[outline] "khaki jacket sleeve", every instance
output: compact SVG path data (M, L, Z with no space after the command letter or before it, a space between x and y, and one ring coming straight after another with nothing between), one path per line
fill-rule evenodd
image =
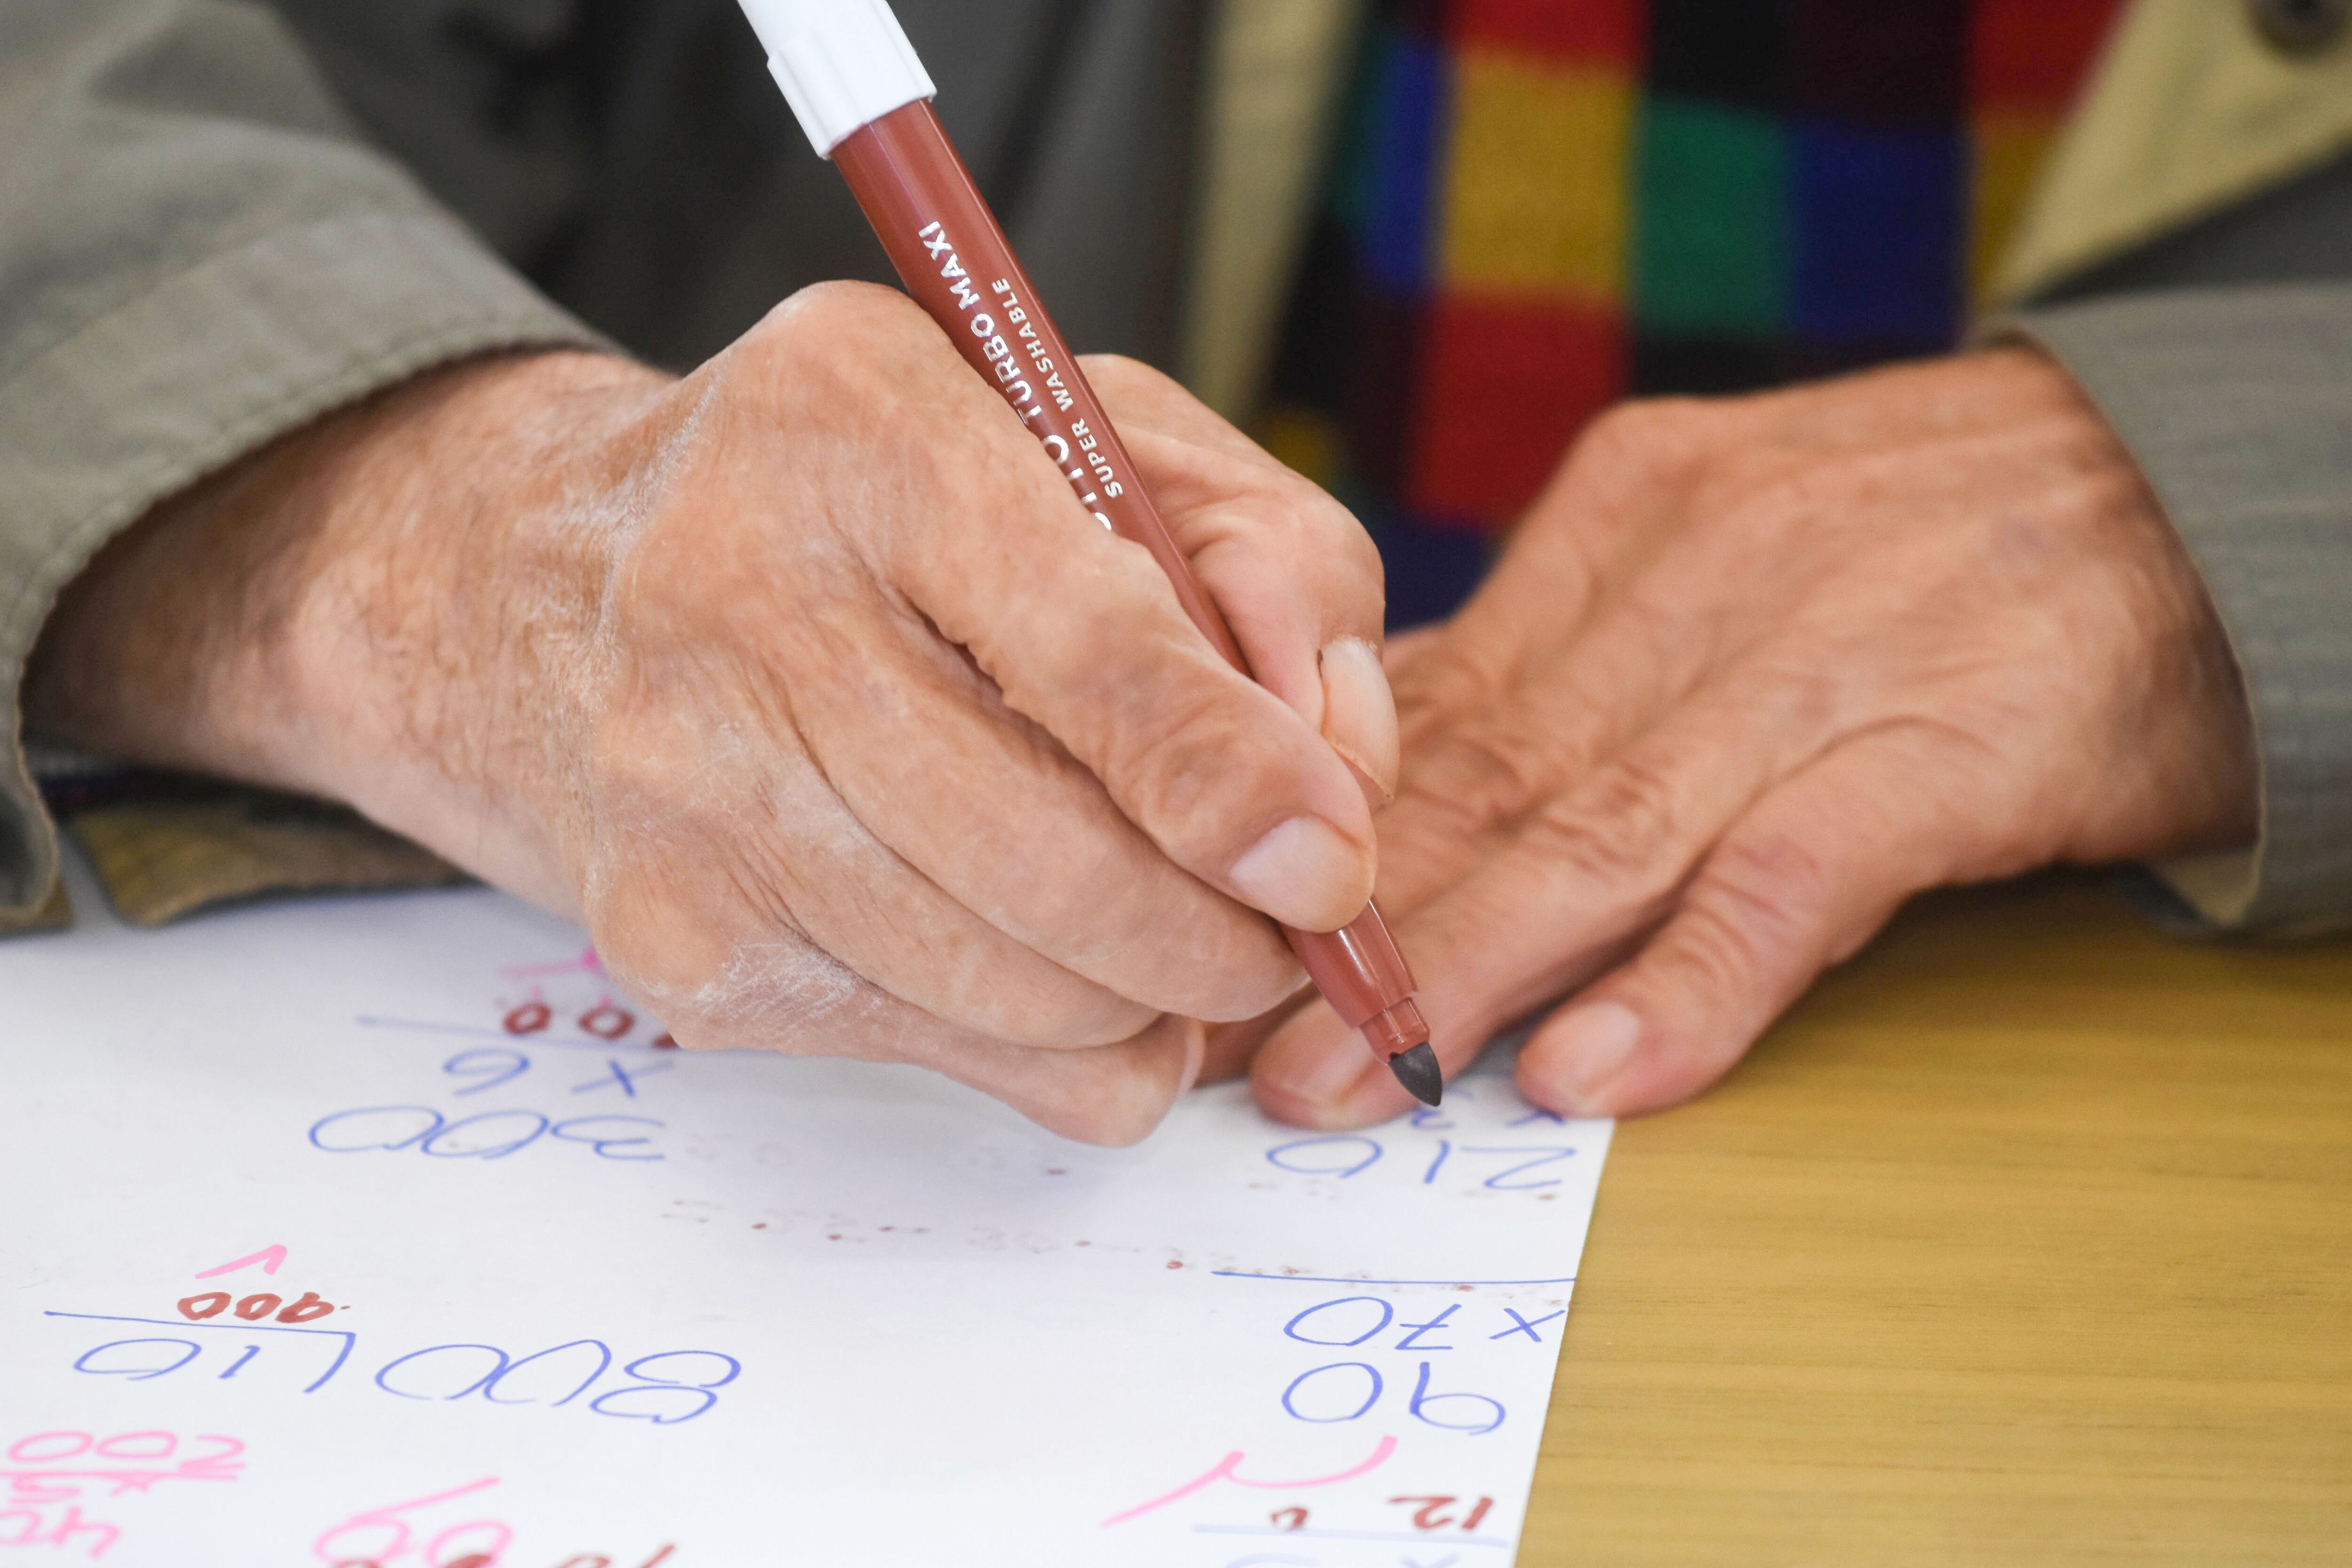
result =
M2352 926L2352 281L2168 289L2046 308L2009 319L1998 331L2035 340L2063 363L2129 447L2200 570L2244 677L2257 731L2262 779L2262 830L2254 852L2160 864L2151 868L2205 927L2288 932Z
M105 541L161 500L240 455L339 405L453 357L514 346L597 343L594 335L533 291L350 130L288 35L265 9L227 0L12 0L0 9L0 921L39 908L57 880L56 842L25 765L19 699L24 664L55 595Z

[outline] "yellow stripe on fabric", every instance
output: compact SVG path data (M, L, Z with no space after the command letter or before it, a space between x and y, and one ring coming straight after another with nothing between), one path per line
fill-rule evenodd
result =
M1267 453L1297 473L1328 490L1339 481L1345 467L1345 438L1336 421L1322 413L1297 404L1280 404L1265 412L1252 433Z
M2029 110L1979 110L1971 125L1973 172L1969 248L1970 297L1979 310L1985 308L1992 296L1996 273L2024 213L2029 198L2056 142L2061 124L2058 117Z
M1552 62L1489 49L1465 49L1456 59L1442 223L1440 281L1446 293L1470 297L1552 298L1615 304L1623 298L1628 239L1627 168L1634 96L1633 84L1622 72Z

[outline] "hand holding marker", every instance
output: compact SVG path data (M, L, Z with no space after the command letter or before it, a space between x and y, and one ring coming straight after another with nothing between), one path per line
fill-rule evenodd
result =
M1069 479L1082 504L1111 531L1149 550L1169 578L1187 616L1230 665L1248 673L1240 648L1139 483L1119 439L940 124L929 101L936 90L884 0L740 0L770 58L771 70L818 153L836 163L911 295L940 325L969 363L1001 393ZM1412 994L1416 985L1376 906L1369 904L1348 926L1330 933L1283 930L1318 988L1416 1098L1433 1106L1442 1098L1442 1073Z

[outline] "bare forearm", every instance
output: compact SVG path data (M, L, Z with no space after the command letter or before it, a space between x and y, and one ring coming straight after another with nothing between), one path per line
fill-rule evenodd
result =
M471 363L440 371L319 421L164 502L106 550L61 597L37 647L26 687L28 718L47 731L96 752L341 799L559 910L574 906L536 828L542 803L512 800L513 781L543 776L497 754L502 747L543 746L545 716L511 712L525 693L548 689L508 665L559 663L578 656L594 605L562 602L564 586L595 580L576 556L603 547L588 530L544 527L551 510L515 503L537 474L556 488L567 455L667 379L604 355L551 354Z

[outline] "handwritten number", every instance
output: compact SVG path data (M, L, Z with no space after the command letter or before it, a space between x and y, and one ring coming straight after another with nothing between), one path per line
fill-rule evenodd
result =
M1342 1180L1359 1175L1377 1163L1385 1152L1380 1142L1360 1134L1333 1134L1293 1140L1267 1151L1265 1159L1279 1169L1299 1174L1337 1176ZM1575 1147L1459 1146L1439 1138L1434 1153L1420 1179L1423 1184L1434 1184L1450 1159L1456 1154L1525 1156L1481 1183L1486 1189L1500 1192L1531 1191L1562 1184L1559 1177L1525 1180L1526 1173L1574 1156Z
M1538 1181L1509 1181L1512 1177L1573 1156L1577 1152L1575 1147L1492 1147L1472 1148L1465 1146L1461 1152L1465 1154L1495 1154L1532 1156L1489 1177L1482 1184L1486 1189L1503 1192L1535 1190L1562 1184L1558 1177Z
M459 1096L477 1094L507 1083L530 1070L530 1059L524 1052L505 1048L479 1048L460 1052L443 1064L442 1070L450 1076L478 1080L453 1091Z
M512 1365L506 1352L497 1347L481 1343L453 1343L425 1348L395 1358L379 1370L373 1381L380 1389L402 1397L421 1401L439 1398L446 1402L461 1398L487 1386ZM487 1352L495 1359L496 1366L478 1379L455 1392L438 1395L394 1387L388 1380L394 1371L408 1363L453 1351L476 1351Z
M276 1320L280 1324L298 1324L313 1321L330 1314L338 1310L335 1305L325 1301L313 1291L306 1291L302 1296L278 1314Z
M90 1374L124 1376L133 1381L144 1381L179 1370L201 1353L197 1342L180 1339L142 1338L110 1342L88 1351L72 1363L74 1370ZM131 1346L165 1344L181 1346L184 1352L165 1365L92 1366L89 1362L107 1352Z
M486 1160L503 1158L526 1147L550 1130L548 1118L534 1112L517 1110L485 1112L437 1128L419 1143L420 1153L437 1158L478 1158ZM442 1141L478 1123L496 1121L503 1118L524 1118L533 1124L529 1131L502 1142L442 1147Z
M1452 1152L1453 1147L1449 1140L1440 1139L1438 1145L1438 1152L1427 1169L1423 1178L1424 1184L1433 1184L1442 1167Z
M536 1403L531 1397L500 1398L498 1391L500 1384L534 1362L583 1347L592 1347L599 1353L596 1368L562 1397L552 1402L553 1406L560 1407L580 1395L609 1369L614 1358L610 1348L598 1340L578 1340L526 1356L498 1370L478 1384L485 1399L494 1404L513 1405Z
M499 1484L498 1477L490 1477L436 1494L357 1514L322 1532L312 1543L313 1553L323 1562L337 1564L388 1563L408 1552L412 1530L399 1516ZM343 1539L355 1532L365 1532L374 1538L356 1544Z
M1423 1346L1416 1343L1422 1334L1441 1327L1461 1309L1458 1303L1448 1304L1438 1316L1423 1323L1403 1325L1413 1331L1399 1341L1395 1348L1401 1351L1419 1349L1425 1351L1449 1350L1455 1347L1435 1345Z
M661 1161L666 1157L658 1152L645 1153L615 1153L609 1151L652 1142L648 1136L606 1137L578 1130L598 1123L625 1123L660 1129L666 1124L654 1119L620 1115L578 1117L557 1124L551 1130L552 1135L559 1140L588 1143L598 1157L626 1162Z
M323 1118L310 1129L309 1140L314 1147L328 1152L352 1152L376 1150L395 1151L416 1144L443 1129L445 1118L430 1108L412 1106L380 1106L344 1111ZM430 1124L393 1141L345 1142L341 1139L365 1134L337 1129L335 1143L324 1141L329 1128L353 1119L405 1117L414 1115L425 1118Z
M414 1147L430 1158L496 1160L515 1153L544 1136L590 1146L598 1158L625 1162L660 1161L666 1157L658 1152L625 1152L652 1143L647 1134L614 1135L601 1130L623 1126L660 1130L666 1123L655 1119L621 1115L591 1115L552 1123L541 1113L519 1110L490 1111L450 1121L430 1108L415 1106L379 1106L333 1113L310 1128L309 1142L325 1152L398 1152ZM502 1120L509 1124L498 1133L490 1130ZM191 1297L192 1303L210 1299Z
M1417 1495L1391 1497L1387 1501L1391 1505L1418 1505L1412 1518L1412 1523L1416 1530L1427 1531L1448 1527L1454 1521L1441 1511L1458 1500L1455 1495Z
M1312 1369L1294 1379L1281 1396L1282 1408L1296 1419L1317 1424L1335 1424L1356 1420L1367 1414L1380 1399L1384 1386L1381 1373L1370 1363L1333 1363ZM1298 1407L1296 1400L1301 1387L1311 1380L1329 1373L1345 1372L1350 1369L1360 1371L1369 1382L1369 1387L1360 1405L1345 1414L1318 1415L1307 1414Z
M1286 1324L1284 1331L1286 1336L1301 1342L1327 1346L1352 1348L1365 1343L1385 1330L1393 1319L1394 1310L1391 1304L1381 1298L1366 1296L1352 1296L1325 1301L1300 1311ZM1300 1331L1300 1325L1319 1313L1333 1308L1343 1307L1355 1302L1370 1302L1380 1310L1380 1320L1362 1333L1352 1339L1323 1340Z
M425 1563L444 1565L447 1568L492 1568L512 1540L512 1529L500 1521L477 1521L453 1526L435 1537L425 1549L424 1558ZM457 1539L476 1532L489 1532L495 1540L459 1555L452 1554L449 1543Z
M1429 1425L1474 1436L1490 1433L1501 1426L1505 1418L1505 1408L1499 1402L1484 1395L1464 1393L1433 1394L1428 1392L1433 1364L1424 1361L1420 1363L1417 1384L1407 1406L1411 1415ZM1486 1407L1493 1414L1483 1424L1443 1419L1430 1412L1432 1407L1457 1401L1468 1401Z
M608 1041L617 1039L630 1032L635 1022L634 1016L605 1000L580 1016L578 1026L583 1032Z
M508 1013L502 1021L505 1031L513 1036L524 1036L543 1031L548 1027L552 1016L551 1010L544 1002L534 1001L518 1006Z
M1358 1135L1331 1135L1296 1140L1269 1150L1265 1159L1278 1168L1297 1173L1336 1175L1343 1179L1355 1176L1377 1162L1384 1152L1381 1144L1370 1138ZM1320 1149L1328 1152L1326 1157L1304 1152ZM1326 1158L1337 1163L1323 1163Z
M6 1451L6 1457L12 1462L28 1465L48 1464L77 1458L89 1450L93 1441L91 1435L84 1432L63 1430L40 1433L20 1439ZM54 1446L53 1440L62 1440L63 1447Z
M589 1408L596 1413L625 1419L643 1419L660 1426L683 1423L706 1413L718 1401L717 1390L733 1382L742 1370L738 1360L719 1352L702 1351L676 1351L643 1356L625 1366L624 1374L646 1380L638 1385L613 1390L592 1401ZM646 1370L652 1363L693 1357L724 1363L725 1372L698 1383L684 1377L667 1377ZM666 1395L680 1393L699 1395L692 1409L677 1414L666 1414L661 1410L622 1409L607 1408L612 1403L646 1395L659 1403Z

